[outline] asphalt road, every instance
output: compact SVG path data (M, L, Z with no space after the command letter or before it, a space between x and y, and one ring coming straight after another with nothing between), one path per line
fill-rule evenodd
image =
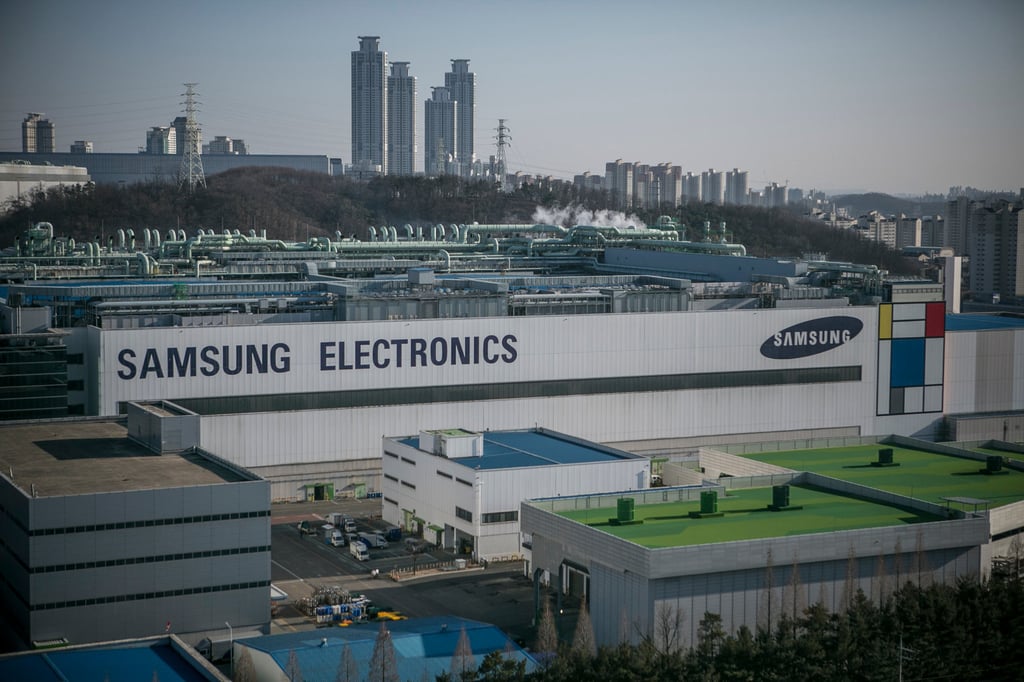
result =
M417 566L417 570L434 563L447 563L456 558L454 554L440 550L414 556L406 551L405 542L392 543L386 548L370 548L371 561L359 562L351 556L347 547L334 547L324 542L322 536L300 535L296 526L303 519L318 527L329 513L337 511L353 517L360 530L382 529L385 525L380 518L381 500L279 504L272 506L272 583L290 595L273 620L272 633L316 628L316 624L292 605L295 601L311 594L321 585L339 587L352 593L365 595L379 607L398 611L409 617L451 615L494 624L519 643L533 643L533 589L531 581L523 575L523 562L492 563L485 569L473 569L404 577L396 583L385 575L394 568ZM380 577L370 577L373 568L379 569Z

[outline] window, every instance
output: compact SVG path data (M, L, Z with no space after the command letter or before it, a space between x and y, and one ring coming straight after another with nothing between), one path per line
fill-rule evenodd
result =
M504 512L486 513L482 514L482 523L492 523L513 522L518 521L518 511L508 511Z
M437 475L449 479L450 481L453 477L452 475L447 473L440 470L436 470Z
M398 455L389 451L385 451L385 455L395 459L398 459Z
M416 462L414 460L407 458L403 456L401 459L402 462L415 466L416 466Z
M471 523L473 519L472 512L471 512L460 507L456 506L455 511L457 517Z
M397 483L399 479L396 477L389 474L384 474L384 478L389 481Z
M416 489L416 486L413 484L403 480L401 483L402 485L411 489Z
M455 480L460 483L467 486L472 487L473 485L472 483L468 481L461 478L456 477Z

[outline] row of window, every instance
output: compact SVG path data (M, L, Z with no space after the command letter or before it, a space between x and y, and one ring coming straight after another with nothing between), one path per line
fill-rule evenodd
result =
M30 573L34 574L121 566L203 558L265 552L270 552L271 546L244 547L227 549L201 551L139 557L125 558L44 566L37 566L30 569Z
M473 487L473 483L467 480L457 477L455 479L457 482L470 487Z
M142 521L131 521L57 528L36 529L29 531L19 524L30 536L56 535L149 527L169 525L176 525L253 518L270 517L270 510L259 510L261 511L241 512L158 519L153 519Z
M386 473L382 475L385 479L395 483L398 483L398 478L392 475Z
M404 486L414 490L416 489L416 485L413 484L408 482L409 481L402 480L401 483Z
M457 517L464 520L471 523L473 519L473 515L471 511L463 509L463 508L456 506L455 511Z
M397 501L385 496L383 499L385 502L393 505L397 507L398 505Z
M401 459L402 462L409 464L413 466L416 466L416 462L413 460L402 456Z
M118 595L100 598L93 598L31 605L31 611L37 611L98 605L131 601L146 600L197 594L261 588L269 588L270 580L223 585L209 586L123 595Z
M451 474L444 472L440 470L436 470L437 475L451 480L454 478Z
M862 366L850 366L757 370L640 376L588 378L564 380L469 384L342 391L233 396L181 399L175 401L182 406L205 415L378 406L389 406L557 397L642 392L693 390L861 381Z
M492 523L513 522L518 521L518 511L508 511L504 512L484 513L483 512L481 521L485 524Z

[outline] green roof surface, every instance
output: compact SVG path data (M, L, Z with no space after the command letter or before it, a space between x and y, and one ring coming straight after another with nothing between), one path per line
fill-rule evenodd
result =
M882 444L760 453L745 456L752 459L800 471L808 471L939 504L944 504L943 498L952 496L969 497L987 500L994 507L1024 500L1024 472L1002 469L1008 473L997 475L986 475L979 472L985 468L985 463L958 457ZM879 449L892 448L896 467L871 467L870 462L877 460Z
M806 486L790 485L790 505L803 508L776 512L766 509L772 501L772 487L730 490L727 497L719 497L718 509L722 516L691 519L687 513L700 510L700 500L634 506L634 519L643 522L631 525L609 525L608 520L616 515L615 507L557 512L562 516L600 529L616 536L650 548L674 547L889 526L941 520L940 517L841 495Z

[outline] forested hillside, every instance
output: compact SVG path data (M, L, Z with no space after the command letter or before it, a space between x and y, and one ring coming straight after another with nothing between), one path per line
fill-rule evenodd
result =
M124 187L107 186L73 187L39 193L29 201L15 201L0 219L0 246L11 246L21 231L42 220L53 224L57 233L90 240L110 235L119 228L183 229L190 234L198 227L215 229L266 230L269 237L297 241L312 237L341 235L367 239L368 226L445 223L537 223L537 209L562 209L563 214L579 216L582 210L597 212L614 208L604 192L581 192L569 186L552 191L528 185L508 195L496 190L489 182L465 182L457 178L388 177L366 182L277 168L246 168L210 176L207 189L190 194L180 192L175 185L155 182ZM890 250L848 232L833 230L785 210L691 204L670 211L674 218L688 226L687 239L701 240L703 222L726 222L730 241L746 244L749 254L760 256L798 257L807 252L825 253L834 260L876 264L893 272L906 272L907 264ZM662 211L636 211L636 218L650 225Z

